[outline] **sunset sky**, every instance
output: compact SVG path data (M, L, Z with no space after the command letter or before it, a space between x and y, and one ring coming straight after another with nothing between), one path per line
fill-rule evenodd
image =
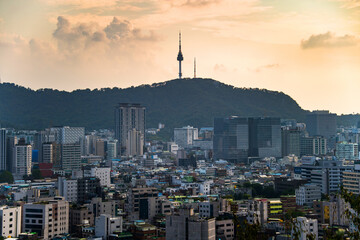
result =
M0 77L3 82L10 82L34 89L45 88L54 88L64 90L72 90L82 88L126 87L165 81L177 78L178 72L178 64L176 60L178 49L178 31L182 31L183 70L183 77L193 77L193 59L197 58L197 77L210 78L239 87L265 88L284 92L294 98L302 108L310 110L327 109L338 114L360 112L360 0L126 0L122 1L96 0L0 0Z

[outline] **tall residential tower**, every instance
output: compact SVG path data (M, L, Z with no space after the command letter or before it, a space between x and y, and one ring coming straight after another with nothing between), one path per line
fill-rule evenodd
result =
M139 104L127 103L119 103L119 105L115 107L115 137L118 141L119 150L118 154L121 155L126 153L126 151L128 136L129 131L135 130L140 132L144 137L145 131L145 107Z

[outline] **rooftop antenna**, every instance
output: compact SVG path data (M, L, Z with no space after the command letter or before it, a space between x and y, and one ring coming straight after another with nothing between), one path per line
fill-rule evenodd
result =
M183 60L183 55L181 51L181 32L179 32L179 50L177 58L177 60L179 63L179 79L183 78L182 77L181 64L181 63Z
M196 58L194 58L194 78L196 78Z

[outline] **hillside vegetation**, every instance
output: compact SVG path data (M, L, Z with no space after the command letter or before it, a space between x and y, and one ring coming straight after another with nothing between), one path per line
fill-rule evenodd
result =
M23 87L8 83L0 84L0 120L3 127L14 127L24 129L43 129L47 127L58 125L83 126L90 130L104 128L112 129L114 124L114 107L121 102L128 102L141 103L147 107L147 127L156 127L159 122L165 123L168 132L174 127L189 125L198 127L205 126L213 126L213 117L222 117L231 115L248 116L275 116L283 118L294 118L302 121L305 117L306 112L289 96L281 92L272 91L261 89L254 89L236 88L211 79L198 79L178 79L165 82L123 89L117 88L108 88L91 90L87 89L69 92L50 89L31 90Z

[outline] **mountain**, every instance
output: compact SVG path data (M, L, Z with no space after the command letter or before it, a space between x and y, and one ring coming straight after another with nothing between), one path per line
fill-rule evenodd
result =
M284 93L262 89L254 89L238 88L210 79L178 79L165 82L123 89L117 88L108 88L91 90L87 89L69 92L50 89L41 89L36 91L9 83L0 84L0 121L4 127L14 127L22 129L43 129L47 127L58 125L83 126L89 129L114 128L114 106L121 102L131 102L143 104L147 109L147 127L156 127L159 122L164 123L168 133L174 127L181 127L187 125L192 125L197 127L212 126L214 117L223 117L231 115L248 116L275 116L283 118L294 118L300 120L304 120L306 112L290 97Z

